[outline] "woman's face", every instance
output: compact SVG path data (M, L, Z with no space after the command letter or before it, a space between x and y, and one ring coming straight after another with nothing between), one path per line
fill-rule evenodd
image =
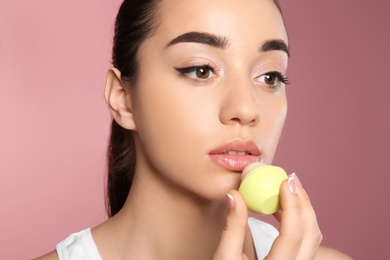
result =
M282 18L277 8L271 0L250 0L244 1L226 0L168 1L163 2L158 16L159 24L153 36L144 41L139 49L140 73L138 83L132 94L132 107L137 128L135 137L138 142L137 158L142 158L148 169L154 169L167 180L186 190L210 200L223 200L227 190L239 187L242 169L251 162L258 161L271 164L285 119L287 108L284 80L288 60L287 37Z

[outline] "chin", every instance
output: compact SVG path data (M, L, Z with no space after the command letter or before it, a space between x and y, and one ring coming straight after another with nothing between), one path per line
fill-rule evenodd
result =
M215 198L211 200L213 200L225 203L226 199L226 193L230 190L235 189L233 190L238 190L239 187L241 182L241 174L234 173L232 176L224 176L230 178L225 178L211 187L209 187L210 189L213 193L212 197Z

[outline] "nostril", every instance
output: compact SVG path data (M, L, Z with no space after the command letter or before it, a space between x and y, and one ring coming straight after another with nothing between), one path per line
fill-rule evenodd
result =
M237 123L243 125L248 125L252 126L257 124L259 118L258 113L254 116L248 117L240 116L242 117L234 117L230 119L230 123Z
M231 121L240 123L242 121L238 118L232 118Z

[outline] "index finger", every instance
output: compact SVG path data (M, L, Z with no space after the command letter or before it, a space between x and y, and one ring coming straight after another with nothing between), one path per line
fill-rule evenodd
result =
M267 258L268 259L295 259L299 251L303 237L303 231L302 206L295 188L291 188L291 185L295 185L294 180L291 176L288 181L283 182L280 192L281 200L281 209L278 213L273 215L280 221L280 234L275 241Z
M221 239L217 250L214 259L247 259L242 252L247 224L248 213L246 205L240 194L235 190L231 190L227 193L227 197L229 208L224 228L221 235Z

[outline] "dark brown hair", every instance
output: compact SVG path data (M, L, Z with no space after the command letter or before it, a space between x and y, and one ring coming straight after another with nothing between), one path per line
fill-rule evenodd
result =
M121 5L116 18L113 44L112 59L113 66L121 72L123 82L135 87L136 85L138 73L138 64L137 53L140 46L143 41L152 34L157 25L156 5L158 4L159 0L125 0ZM112 119L110 138L107 157L108 161L108 169L106 202L107 212L110 217L115 215L123 207L132 183L135 166L135 150L133 137L131 131L124 129Z
M125 0L120 7L116 19L113 45L112 58L113 66L121 72L123 82L136 88L139 66L137 56L138 50L142 42L147 38L151 36L158 25L158 5L163 1L159 0ZM107 157L108 161L108 170L106 200L106 204L108 216L111 217L118 213L123 206L127 198L133 179L135 167L135 150L133 137L131 131L123 128L112 119L110 138ZM281 10L277 0L274 1L280 12Z

